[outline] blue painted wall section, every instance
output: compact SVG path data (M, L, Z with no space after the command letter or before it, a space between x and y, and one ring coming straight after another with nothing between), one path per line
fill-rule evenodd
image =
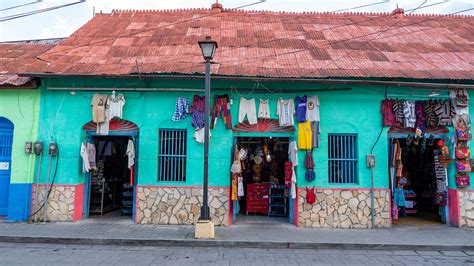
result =
M32 184L24 183L20 183L16 184L10 184L9 203L8 216L8 220L13 221L27 221L30 215L31 199L32 188Z

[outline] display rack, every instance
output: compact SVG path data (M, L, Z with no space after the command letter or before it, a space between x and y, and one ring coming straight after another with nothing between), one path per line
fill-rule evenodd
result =
M282 217L287 216L287 200L288 196L287 189L285 185L271 184L268 186L270 187L269 202L269 210L268 215L274 217Z
M121 215L124 216L132 216L133 208L133 198L134 188L127 183L124 183L122 188L122 206Z

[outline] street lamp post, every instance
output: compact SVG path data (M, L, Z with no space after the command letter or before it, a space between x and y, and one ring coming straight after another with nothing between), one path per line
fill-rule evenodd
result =
M198 42L200 46L203 56L205 60L205 113L204 154L204 161L203 194L203 203L199 220L202 221L209 221L210 219L208 201L208 166L209 144L209 128L210 106L210 66L216 50L218 46L216 41L212 40L208 35L204 40Z

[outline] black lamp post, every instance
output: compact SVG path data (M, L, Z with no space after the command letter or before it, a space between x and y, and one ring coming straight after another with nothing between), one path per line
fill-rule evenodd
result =
M218 46L216 41L212 41L211 37L207 36L205 40L198 42L200 46L203 56L205 60L205 121L204 148L204 167L203 190L203 204L201 210L201 214L199 220L210 220L209 208L208 203L208 166L209 144L209 128L210 106L210 65L213 58L216 50Z

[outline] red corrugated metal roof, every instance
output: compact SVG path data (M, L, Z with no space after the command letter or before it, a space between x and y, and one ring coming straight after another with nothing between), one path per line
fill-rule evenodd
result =
M40 57L52 63L41 71L64 74L105 74L116 75L136 73L180 73L185 74L202 73L204 69L200 49L197 42L209 35L220 44L214 60L219 64L213 68L214 74L227 75L277 77L309 77L313 78L336 77L381 77L455 79L474 79L474 16L406 15L401 20L389 14L346 13L342 14L316 13L295 13L255 11L234 11L214 12L210 10L193 10L147 11L114 11L110 14L98 14L66 40Z
M55 45L43 44L4 44L0 44L0 85L7 86L7 85L18 86L26 84L31 79L28 77L19 77L16 73L27 72L39 72L44 71L44 67L48 65L46 62L36 59L37 56L51 49Z

